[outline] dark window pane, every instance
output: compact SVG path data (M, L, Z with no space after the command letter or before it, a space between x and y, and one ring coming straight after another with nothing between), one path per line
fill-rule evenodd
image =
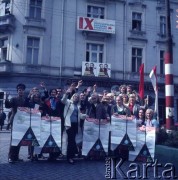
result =
M89 62L90 58L88 50L86 53L86 61Z
M97 53L91 53L91 61L93 62L97 62Z
M42 0L37 0L37 6L42 6Z
M27 64L31 64L32 58L32 49L31 48L27 48L27 60L26 58Z
M37 0L30 0L30 5L35 5L35 1Z
M101 52L99 55L99 63L102 63L103 61L103 54Z
M142 49L137 49L137 54L138 56L142 56Z
M134 48L132 48L132 55L136 55L136 49Z
M33 39L32 38L28 38L27 42L27 46L32 46L33 44Z
M132 57L132 72L135 72L136 66L136 58L134 57Z
M36 8L36 17L37 19L41 19L41 8Z
M38 56L39 52L38 54L38 49L34 49L33 58L33 64L36 65L38 64Z
M139 69L141 65L142 59L141 58L137 58L137 67L136 71L139 72Z
M164 58L164 51L160 51L160 58Z
M38 39L34 39L34 45L33 43L34 47L39 47L39 39L37 38Z
M92 50L96 51L97 49L97 45L95 44L92 45Z
M35 10L35 8L34 7L30 7L29 16L29 17L34 18Z

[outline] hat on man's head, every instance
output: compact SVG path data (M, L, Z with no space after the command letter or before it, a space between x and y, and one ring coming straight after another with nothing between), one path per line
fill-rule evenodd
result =
M18 89L22 89L25 90L26 86L23 84L18 84L16 87L17 91Z

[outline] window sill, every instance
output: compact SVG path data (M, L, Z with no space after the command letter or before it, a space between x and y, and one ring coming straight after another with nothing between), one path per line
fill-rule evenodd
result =
M26 20L30 22L30 21L35 22L45 22L45 19L40 18L40 19L28 17L25 17Z
M131 34L136 35L142 35L142 36L146 34L146 32L145 31L135 30L130 30Z
M164 34L158 33L157 35L161 38L166 38L166 34Z
M23 25L24 29L33 28L35 28L40 29L44 31L46 30L46 23L45 19L38 19L27 17L25 17L26 21L24 27Z

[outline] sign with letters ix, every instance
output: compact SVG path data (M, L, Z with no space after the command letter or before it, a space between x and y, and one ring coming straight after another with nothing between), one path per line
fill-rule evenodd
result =
M104 33L115 34L115 21L113 20L100 19L94 18L82 17L78 17L77 25L77 29L80 30L87 31L100 32Z

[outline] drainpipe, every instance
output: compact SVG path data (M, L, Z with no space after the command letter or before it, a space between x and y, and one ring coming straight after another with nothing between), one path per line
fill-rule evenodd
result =
M62 72L62 67L63 53L63 38L64 24L64 0L62 0L62 9L61 13L62 11L61 18L61 27L60 42L60 48L61 46L60 51L60 87L62 84L62 78L61 80Z
M126 19L127 15L127 6L126 5L127 1L128 0L124 1L124 12L123 21L124 25L123 32L123 83L125 80L125 68L126 54L126 41L127 27L127 21L126 23L127 17Z

